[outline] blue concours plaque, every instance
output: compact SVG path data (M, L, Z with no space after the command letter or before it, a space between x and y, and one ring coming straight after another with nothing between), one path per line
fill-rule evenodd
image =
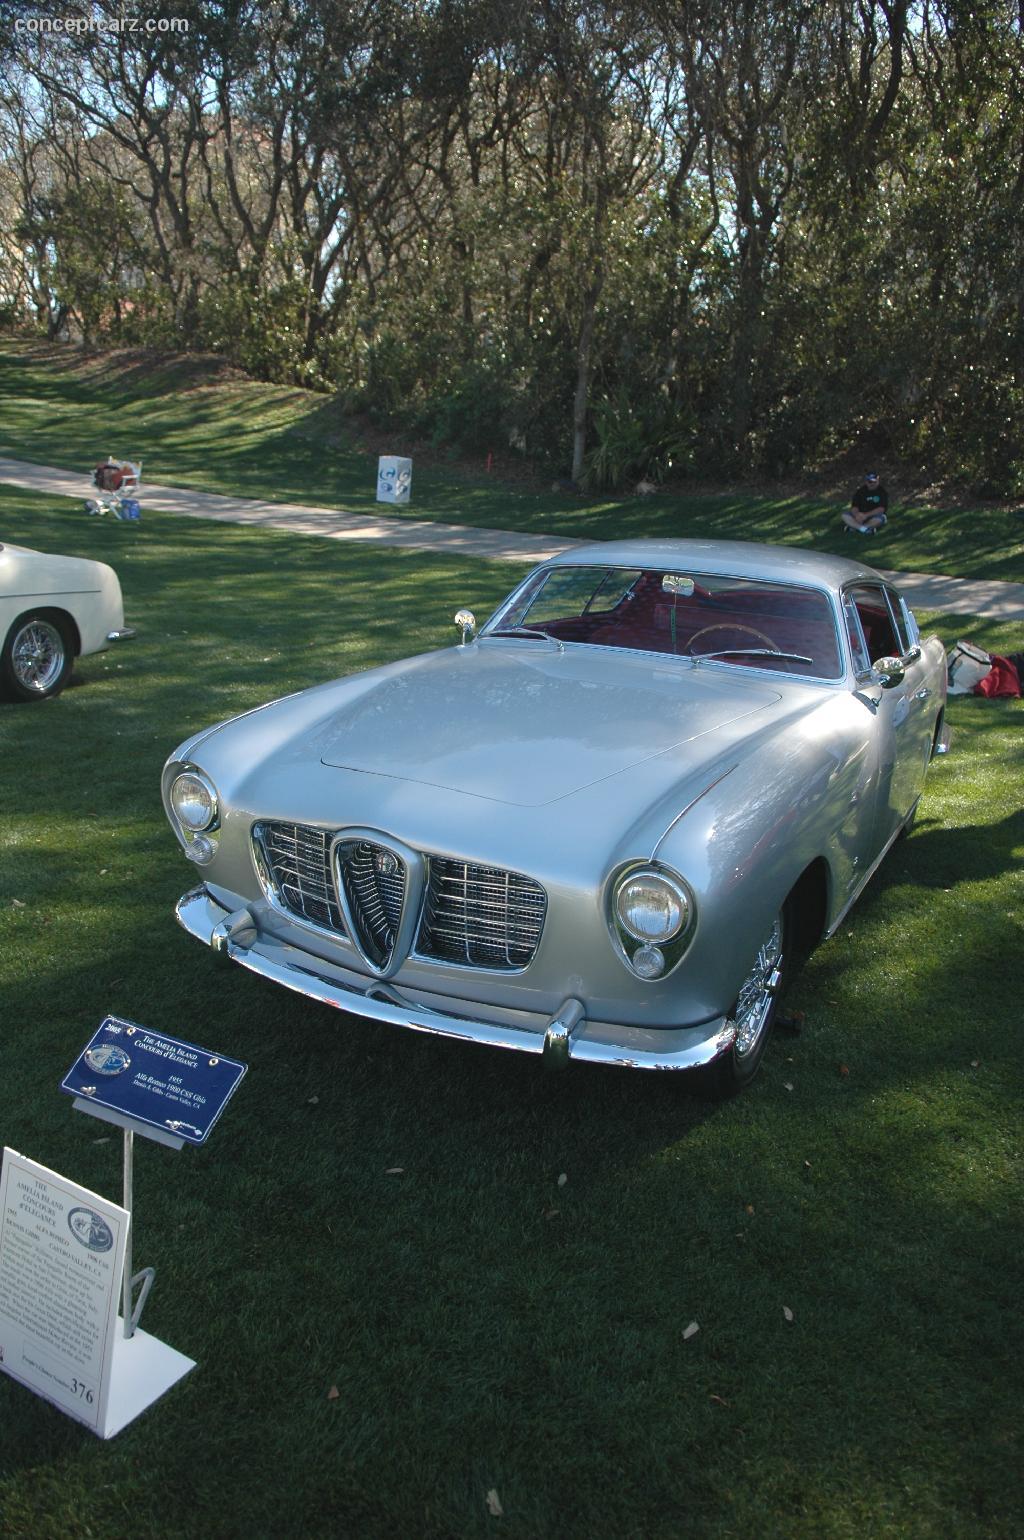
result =
M117 1017L107 1016L61 1084L61 1089L74 1097L158 1131L160 1135L196 1145L204 1143L247 1069L245 1064Z

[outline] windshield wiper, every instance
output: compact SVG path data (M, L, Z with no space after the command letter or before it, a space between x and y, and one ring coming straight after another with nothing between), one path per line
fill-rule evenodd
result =
M770 657L810 664L814 661L811 657L793 652L787 652L776 649L762 648L736 648L734 649L722 649L705 653L692 655L695 662L707 659L739 656Z
M560 639L540 628L520 625L505 625L485 634L490 637L522 637L544 639L556 645L560 650L564 650L564 645Z

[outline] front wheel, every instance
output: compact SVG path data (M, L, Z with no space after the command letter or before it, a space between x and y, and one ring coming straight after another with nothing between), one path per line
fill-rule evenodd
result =
M72 672L74 656L66 628L57 616L38 613L20 618L9 631L0 654L0 681L8 698L23 702L43 700L56 695L64 688Z
M750 1083L758 1072L771 1035L787 973L787 950L789 926L785 907L779 913L758 949L754 962L741 987L731 1016L737 1030L732 1048L710 1067L710 1087L714 1095L725 1096L734 1094Z

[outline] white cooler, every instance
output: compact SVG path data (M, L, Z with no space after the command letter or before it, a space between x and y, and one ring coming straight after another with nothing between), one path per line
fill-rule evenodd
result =
M412 459L393 456L379 456L376 501L395 504L408 503L410 498L412 469Z

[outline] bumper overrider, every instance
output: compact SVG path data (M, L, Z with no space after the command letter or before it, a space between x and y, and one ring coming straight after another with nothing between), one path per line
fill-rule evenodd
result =
M202 885L185 894L176 906L176 917L187 932L211 947L218 955L305 996L365 1018L428 1033L542 1055L545 1065L560 1069L572 1060L638 1069L686 1070L708 1065L732 1047L736 1024L724 1016L693 1027L657 1029L588 1021L583 1003L570 996L547 1022L523 1012L503 1012L507 1022L457 1014L408 999L391 982L361 978L259 930L258 905L229 911Z

